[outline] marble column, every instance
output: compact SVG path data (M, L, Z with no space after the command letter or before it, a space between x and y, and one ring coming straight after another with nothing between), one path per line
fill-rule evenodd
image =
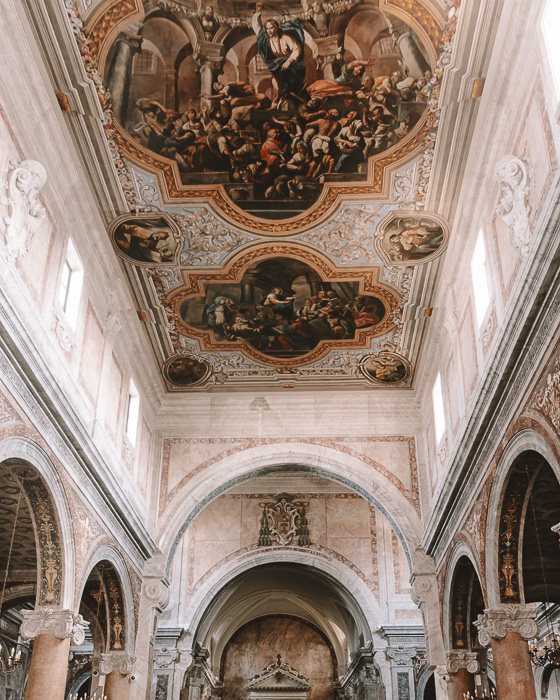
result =
M116 39L114 53L107 79L107 86L111 93L114 113L118 121L123 125L126 120L131 80L134 54L140 50L142 39L138 36L131 36L122 32Z
M225 60L225 49L223 45L204 41L200 41L195 49L194 56L200 71L201 81L201 94L213 94L213 85L222 71ZM201 101L211 107L218 106L203 98Z
M463 700L465 693L470 692L471 696L475 696L475 683L474 674L478 672L480 667L479 661L476 653L459 650L453 650L447 654L447 670L450 678L447 684L447 689L449 700Z
M118 651L101 654L100 673L105 676L104 693L108 700L128 700L130 692L131 674L135 658L124 652Z
M501 608L485 610L475 623L480 643L485 647L491 645L492 649L497 693L499 697L509 700L537 700L532 665L529 654L528 641L538 636L538 625L536 621L537 609L520 605L505 605Z
M21 610L23 620L20 632L22 639L34 640L33 650L25 696L25 700L43 700L47 688L49 700L64 700L68 666L68 660L71 643L79 647L85 640L85 630L89 623L83 620L82 616L71 611L50 608L46 607L31 611Z

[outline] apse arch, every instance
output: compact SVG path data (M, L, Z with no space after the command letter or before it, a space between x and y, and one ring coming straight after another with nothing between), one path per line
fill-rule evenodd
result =
M181 622L184 629L195 630L191 642L199 641L204 617L220 593L246 572L281 564L297 566L319 573L340 587L354 604L361 621L361 630L365 640L371 639L379 625L382 616L378 601L363 580L349 567L333 558L329 559L301 549L289 549L257 550L249 554L243 553L223 565L205 581L205 585L194 594L185 609Z
M159 539L160 550L166 554L165 576L169 575L174 555L183 536L194 519L208 504L231 488L252 478L280 471L312 473L340 484L357 493L374 506L384 515L394 530L403 547L412 574L416 558L425 568L425 556L420 550L421 519L413 506L392 479L364 462L356 456L338 452L333 448L312 444L279 443L246 449L243 453L236 453L218 460L197 474L179 490L163 515Z
M499 460L493 479L489 500L486 528L486 550L485 554L488 607L492 608L501 606L499 575L498 577L499 559L499 535L500 519L505 491L514 466L519 457L524 453L533 452L540 456L550 467L560 483L560 465L555 453L547 441L535 431L530 429L525 429L516 434L506 446Z
M341 569L313 559L311 555L299 552L282 552L280 556L267 553L249 563L241 558L229 572L207 583L205 592L194 596L188 607L193 613L186 628L195 631L184 639L194 649L197 645L212 650L214 670L219 671L218 665L228 642L245 624L271 614L292 615L308 621L318 627L333 646L339 668L348 665L350 654L371 641L379 623L372 616L371 604L373 593L356 583L348 572L343 572L340 581ZM354 590L347 588L348 581ZM271 576L274 583L271 587Z
M58 544L54 543L52 552L54 560L50 556L49 561L44 561L43 552L36 536L38 555L38 572L36 605L56 605L63 609L72 609L75 589L75 569L74 536L71 515L63 483L55 467L43 448L29 438L18 436L12 436L0 441L0 463L11 469L15 466L33 469L38 475L39 481L46 490L50 504L46 503L45 526L53 525L57 528ZM60 593L53 601L46 600L42 593L45 575L52 576L53 566L60 576ZM25 485L26 479L18 478L29 501L29 496Z
M130 578L125 562L120 552L110 545L102 545L95 552L89 561L82 578L79 594L75 603L78 607L84 591L89 577L95 568L105 562L109 563L118 577L118 583L122 597L122 603L125 631L125 645L123 651L132 652L134 645L134 630L135 626L134 613L134 603Z

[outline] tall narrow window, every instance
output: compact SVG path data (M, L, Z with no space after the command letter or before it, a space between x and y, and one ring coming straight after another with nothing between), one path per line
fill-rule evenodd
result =
M441 376L438 372L432 391L432 397L434 416L436 443L438 446L444 434L446 426L442 387Z
M471 271L475 309L478 326L480 327L484 319L490 304L490 294L485 246L482 231L480 231L476 242L475 247L471 261Z
M72 240L69 238L65 258L62 267L58 293L58 301L64 312L72 328L75 328L77 320L80 302L83 281L84 269Z
M140 399L138 391L134 383L131 378L130 382L127 408L126 427L126 434L133 446L134 446L136 442L138 425Z
M555 86L557 99L560 100L560 42L558 39L558 29L560 26L560 3L556 0L549 0L545 9L542 19L542 26L547 52Z

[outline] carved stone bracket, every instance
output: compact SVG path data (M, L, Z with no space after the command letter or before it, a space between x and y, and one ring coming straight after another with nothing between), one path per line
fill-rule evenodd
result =
M527 201L529 193L529 182L527 165L524 161L514 155L505 155L496 165L496 176L499 182L500 192L500 198L496 208L496 212L508 226L512 245L520 250L523 255L527 255L530 245L531 234L529 224L529 216L531 209Z
M17 163L11 158L9 162L10 169L7 179L3 184L6 194L0 201L9 208L9 215L3 217L5 241L8 257L12 262L27 252L31 244L34 233L40 222L46 215L46 211L39 201L39 192L45 184L47 179L47 174L43 164L33 160L27 160Z
M50 634L60 639L65 639L70 637L73 645L79 646L84 643L85 635L85 630L89 626L89 622L85 621L82 616L69 610L57 610L49 608L34 610L22 610L21 613L23 620L20 633L22 637L29 640L33 639L42 634Z
M126 652L122 652L101 653L101 660L99 669L101 674L107 675L114 671L118 671L123 675L129 675L132 671L135 660L135 657L130 655Z
M162 580L158 578L153 578L149 577L144 579L142 587L142 591L146 598L149 600L153 607L161 611L168 605L170 593L168 585Z
M480 644L485 647L490 645L492 639L504 639L509 632L517 632L528 641L538 636L539 630L538 623L536 622L537 610L521 605L508 605L495 609L487 609L480 615L474 624L478 629L478 636Z
M478 672L480 668L480 663L477 653L458 650L453 650L447 654L447 670L449 674L456 674L462 669L466 669L469 673L473 674Z

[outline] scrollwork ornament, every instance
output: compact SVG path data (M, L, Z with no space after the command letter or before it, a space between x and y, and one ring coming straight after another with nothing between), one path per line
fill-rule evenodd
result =
M170 594L168 586L160 579L149 579L144 582L143 588L143 592L146 597L156 607L163 609L167 606Z
M537 610L521 605L506 605L501 608L485 610L474 623L478 630L478 638L481 645L487 648L491 643L492 639L504 639L509 632L517 632L528 641L538 636L539 628L536 618Z
M132 671L136 658L130 655L126 652L101 653L100 670L101 674L107 675L114 671L118 671L123 675L129 675Z
M469 673L474 674L478 672L480 668L480 664L478 656L475 652L470 652L457 650L453 650L447 654L447 672L452 675L458 673L461 669L466 669Z
M27 252L31 244L34 233L40 223L46 217L46 212L39 200L39 192L46 183L47 175L45 168L41 163L33 160L25 160L18 163L11 158L8 162L10 169L4 188L8 194L1 199L2 203L9 208L9 215L3 217L5 241L8 257L12 263Z
M531 235L529 223L529 217L531 210L527 200L530 190L529 185L528 168L524 161L514 155L505 155L496 165L496 176L499 182L500 198L495 211L507 225L509 230L511 243L516 249L517 247L525 257L529 251Z
M57 610L50 608L45 608L36 610L22 610L21 612L23 619L20 632L21 636L25 639L33 639L42 634L50 634L60 639L71 638L71 643L76 646L80 646L85 641L85 629L89 626L89 622L85 621L81 615L68 610Z

